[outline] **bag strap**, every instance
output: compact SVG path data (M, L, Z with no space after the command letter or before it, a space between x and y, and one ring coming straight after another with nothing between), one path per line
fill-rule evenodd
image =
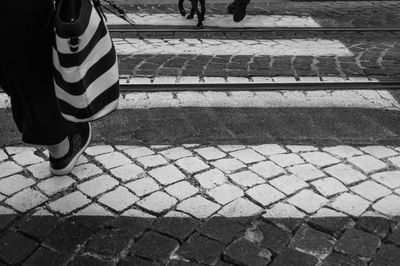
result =
M134 21L128 17L124 9L117 4L112 0L101 0L109 5L109 7L101 3L100 0L93 0L95 6L98 5L100 11L102 6L105 9L124 20L130 24L132 26L136 26ZM104 13L101 11L104 17L105 19Z

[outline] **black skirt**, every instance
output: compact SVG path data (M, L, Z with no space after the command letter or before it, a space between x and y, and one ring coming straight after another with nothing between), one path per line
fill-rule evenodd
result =
M27 143L41 145L53 145L62 141L72 130L73 123L67 121L61 116L54 92L52 54L54 36L52 22L53 5L52 0L2 0L0 4L0 86L11 98L12 111L15 122L22 135L22 140ZM0 132L1 135L7 132Z

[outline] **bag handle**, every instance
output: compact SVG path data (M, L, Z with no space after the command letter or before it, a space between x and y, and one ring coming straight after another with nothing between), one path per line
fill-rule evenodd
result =
M100 7L100 6L129 23L132 26L136 26L134 21L128 17L124 9L117 4L112 0L101 0L103 1L107 3L111 8L108 7L104 5L100 2L100 0L93 0L95 6L98 5L100 10L102 9ZM103 12L101 11L101 12L103 15L105 17Z

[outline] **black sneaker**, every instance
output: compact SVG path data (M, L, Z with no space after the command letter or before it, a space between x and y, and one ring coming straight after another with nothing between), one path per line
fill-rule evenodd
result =
M246 10L248 3L249 5L250 0L237 0L233 3L235 3L234 7L233 18L234 22L239 22L243 20L246 15Z
M228 5L227 8L227 13L232 14L234 13L235 7L235 2L237 1L234 1L234 2Z
M64 156L60 158L52 158L51 155L49 159L50 163L50 170L53 175L66 175L70 173L76 164L80 156L87 147L90 142L91 138L91 127L90 123L84 123L82 124L77 124L75 132L68 136L70 147L68 153Z

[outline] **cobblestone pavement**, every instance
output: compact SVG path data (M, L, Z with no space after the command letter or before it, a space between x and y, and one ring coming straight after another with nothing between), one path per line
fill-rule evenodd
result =
M257 265L397 265L400 261L400 148L396 146L326 146L266 144L254 145L212 145L184 144L180 145L145 145L125 146L95 145L88 148L71 175L59 177L50 176L46 152L40 148L7 146L0 150L0 265L7 265Z
M398 27L400 19L400 3L397 1L341 1L331 2L327 1L311 2L296 2L284 1L284 2L250 3L247 10L247 15L278 15L309 16L322 26L337 27L348 27L352 26L357 27ZM128 12L144 14L161 14L165 13L170 14L178 13L177 4L171 5L166 5L122 5ZM210 1L206 2L206 14L210 16L217 14L226 14L226 4L214 4ZM187 11L190 5L188 0L186 6Z
M185 76L211 77L242 77L251 78L260 76L267 77L293 77L297 79L304 77L325 77L330 76L346 79L350 77L366 77L381 80L400 80L400 50L399 35L391 33L321 33L317 34L305 33L253 33L249 32L237 33L176 33L153 34L147 33L128 34L124 36L118 35L114 42L119 53L121 75L133 77L143 77L172 76L178 78Z

